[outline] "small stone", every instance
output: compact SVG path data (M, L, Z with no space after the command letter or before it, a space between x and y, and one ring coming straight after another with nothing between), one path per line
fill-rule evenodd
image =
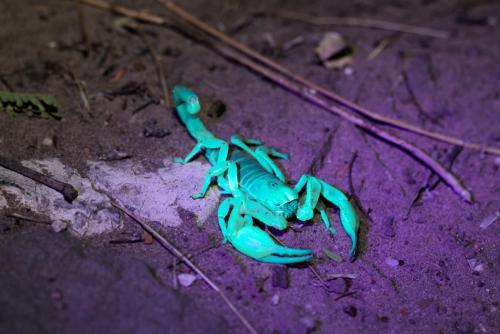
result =
M271 299L272 306L273 305L278 305L280 301L280 296L276 294L275 293Z
M273 272L272 277L272 286L275 287L279 287L285 289L289 288L289 282L288 271L286 266L274 266L272 269Z
M184 274L179 274L177 277L180 284L184 287L188 287L193 284L193 283L196 279L196 276L195 276L191 274L187 274L183 273Z
M328 291L331 292L338 294L342 294L346 292L348 289L347 281L343 278L338 278L336 279L332 279L325 282L326 283L328 287Z
M356 317L357 313L357 308L353 305L343 306L343 312L352 317Z
M347 76L351 76L353 73L354 72L352 68L350 67L345 67L344 70L344 74Z
M392 258L386 258L385 261L385 263L391 267L395 267L399 265L399 260Z
M150 119L144 123L143 133L144 137L149 138L151 137L156 138L162 138L170 134L170 132L162 128L158 125L158 121L155 119Z
M53 146L54 143L52 138L48 137L46 137L42 140L42 144L45 146Z
M56 221L52 222L51 227L55 232L61 232L67 229L68 225L69 224L65 221L61 220L54 220Z

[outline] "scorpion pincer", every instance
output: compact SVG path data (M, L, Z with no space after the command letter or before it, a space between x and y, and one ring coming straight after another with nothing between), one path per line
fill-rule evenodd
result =
M335 234L335 229L331 226L325 206L321 200L325 200L339 207L341 224L353 243L350 252L351 260L355 257L357 245L357 234L359 227L359 222L353 207L344 193L324 181L307 174L303 175L294 187L287 185L284 175L272 158L288 159L287 155L265 146L260 141L235 135L230 138L233 148L230 153L228 142L218 138L206 128L197 115L201 108L197 95L191 89L176 85L173 89L173 98L178 115L189 133L197 142L191 152L183 159L177 157L176 162L185 164L202 151L212 166L208 171L200 192L192 196L195 199L203 197L211 184L213 176L217 178L217 183L222 193L229 196L222 201L218 209L218 222L225 242L229 241L238 251L259 261L275 263L295 263L310 260L313 255L311 250L284 247L278 244L264 231L253 224L253 218L268 226L281 230L287 229L288 219L295 216L302 221L313 219L316 210L330 233Z

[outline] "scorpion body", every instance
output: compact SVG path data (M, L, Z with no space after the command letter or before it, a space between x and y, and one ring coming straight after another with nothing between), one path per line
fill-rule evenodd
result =
M288 186L283 174L271 157L289 159L286 155L264 146L260 141L235 135L231 137L230 143L236 147L229 155L229 144L216 136L207 129L197 115L200 109L198 98L192 90L182 86L175 86L173 90L173 98L179 117L186 127L187 131L197 142L191 152L184 159L176 158L177 163L186 163L203 150L212 166L208 172L200 192L192 196L195 199L203 197L211 184L213 176L217 178L217 183L223 194L231 195L224 199L218 209L218 220L225 242L229 241L239 251L260 261L276 263L292 263L306 261L312 258L312 250L289 248L276 244L268 234L253 224L254 218L268 226L281 230L286 229L288 225L287 219L296 216L300 221L311 220L314 215L314 210L318 211L327 229L335 235L335 230L330 224L325 206L320 201L320 197L339 207L342 226L352 241L350 256L354 259L357 243L358 220L352 205L341 191L310 175L303 175L295 187ZM254 150L251 146L257 146Z

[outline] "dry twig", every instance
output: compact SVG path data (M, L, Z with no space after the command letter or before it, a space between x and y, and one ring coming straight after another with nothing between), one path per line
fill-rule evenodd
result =
M226 43L246 55L258 60L282 74L333 100L342 105L365 116L374 121L392 126L443 142L476 150L486 153L500 156L500 148L487 146L475 143L471 143L458 138L423 129L411 124L388 117L369 110L349 100L294 73L282 66L263 56L251 49L198 20L188 13L171 2L163 0L156 0L158 1L179 16L185 18L189 22L210 35ZM109 10L118 14L146 22L159 25L169 25L169 21L159 16L142 11L137 11L121 6L117 6L102 0L80 0L84 3L102 9Z
M78 194L77 190L71 185L57 180L49 176L40 173L24 166L20 163L16 161L6 159L0 156L0 166L22 175L34 181L42 184L62 194L66 201L70 203L77 198Z
M173 13L180 17L199 29L213 37L223 42L247 56L257 60L283 75L305 86L311 90L319 93L346 107L355 111L375 121L392 126L450 144L457 145L485 152L491 154L500 155L500 148L486 146L475 143L470 143L458 138L423 129L411 124L378 114L363 107L313 82L298 75L281 65L262 55L243 44L233 39L210 26L200 21L192 15L172 2L165 0L157 0Z
M241 321L250 332L254 334L258 334L256 330L229 299L221 289L209 278L205 275L203 271L190 260L179 250L171 243L159 233L155 230L152 227L116 201L115 199L112 199L112 205L127 215L139 224L143 229L149 233L166 249L178 258L182 260L185 264L206 282L213 290L217 292L228 306Z
M82 42L85 47L85 51L87 54L90 50L90 41L88 29L86 22L85 14L81 6L81 0L75 0L75 4L78 17L81 36Z
M229 45L247 56L247 58L226 48L213 44L213 48L226 57L238 62L296 94L306 100L321 107L327 111L335 114L357 126L394 145L407 152L430 168L438 175L459 195L468 202L472 202L472 195L455 176L450 173L440 164L423 151L391 133L380 129L361 118L330 104L316 95L319 92L328 97L337 96L337 102L343 101L342 105L351 105L363 109L352 102L329 91L301 77L244 45L204 23L170 1L157 0L168 9L194 26ZM455 138L460 146L476 145L487 153L487 149L477 144L466 144L461 140ZM280 76L268 68L257 63L251 59L256 59L270 67L284 76ZM127 9L122 8L122 12L132 12L133 17L138 17L140 13ZM166 20L155 16L154 21L164 24ZM365 110L379 118L384 116ZM437 134L439 138L453 138ZM81 0L90 3L98 0ZM422 132L427 132L425 130L412 126ZM497 150L500 155L500 149L492 148ZM109 4L107 8L114 8ZM294 83L293 80L301 84Z
M393 22L374 19L353 17L318 17L304 14L288 12L276 12L269 15L285 19L298 21L321 26L343 26L367 28L371 28L399 32L420 35L430 37L447 39L450 34L446 31L436 29L410 25Z

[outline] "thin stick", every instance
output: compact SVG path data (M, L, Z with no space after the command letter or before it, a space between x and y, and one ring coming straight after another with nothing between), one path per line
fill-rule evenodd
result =
M41 220L36 219L31 217L24 216L20 214L12 212L5 215L8 217L18 219L35 223L49 224L49 226L52 222L51 221Z
M171 105L169 97L169 90L166 82L165 75L165 70L160 57L145 35L140 28L137 30L143 41L151 54L157 68L160 81L160 84L165 105L167 108L171 108Z
M328 103L322 99L316 96L316 92L324 93L329 91L301 77L294 74L287 69L263 56L242 44L221 33L197 19L171 2L166 2L162 0L157 0L172 11L200 29L221 40L234 47L245 54L266 64L289 78L293 79L303 84L310 89L307 89L294 83L286 78L279 76L267 68L251 60L241 56L229 50L214 46L221 54L242 64L250 68L261 75L273 81L295 93L299 96L323 108L328 111L337 115L406 151L411 153L411 154L430 168L438 175L458 194L468 202L472 202L472 196L470 192L462 186L459 180L442 166L423 151L411 144L401 139L393 134L382 130L366 122L362 119ZM500 155L500 149L494 148L489 148L494 151L489 152L488 148L477 144L468 144L459 139L445 136L440 134L435 134L439 137L452 139L443 141L450 142L457 141L457 145L468 147L475 145L484 152L487 152ZM133 17L138 17L138 13L131 10L122 8L122 13L128 12L132 12ZM344 98L339 98L356 107L361 108L352 102ZM105 1L91 0L81 0L90 4L97 1L101 3ZM163 25L166 21L156 16L157 21L161 21ZM384 118L385 117L374 113L375 116ZM421 132L425 130L414 127ZM106 8L113 8L109 4ZM323 89L323 92L315 88Z
M367 28L372 28L391 31L406 33L445 39L449 37L449 33L447 31L424 27L404 24L393 22L374 19L353 17L318 17L304 14L281 11L283 12L272 13L269 15L285 19L299 21L315 25L324 26L345 26Z
M78 17L81 36L82 41L85 47L87 54L90 50L90 41L89 34L86 22L85 14L82 8L81 7L81 1L79 0L75 0L75 4Z
M75 199L77 198L78 194L77 190L71 185L57 180L53 178L33 170L24 166L20 163L16 161L6 159L0 156L0 166L22 175L32 180L42 184L62 194L67 202L71 203Z
M239 311L220 288L209 278L192 262L179 250L171 243L148 224L133 214L132 212L121 205L114 199L112 199L112 205L127 215L139 224L143 229L149 233L166 249L180 259L192 270L198 275L214 290L219 294L224 301L252 334L257 334L256 330L244 316Z
M417 147L389 132L383 130L367 122L361 118L330 104L316 95L314 91L311 91L281 76L277 75L269 69L249 59L227 49L214 46L217 50L225 56L234 60L250 68L256 72L283 87L329 112L337 115L355 125L396 146L400 149L411 154L415 158L431 169L462 198L469 203L473 202L472 194L466 189L456 177L445 169L441 164L436 161L426 153Z
M389 125L407 131L411 132L446 143L460 146L480 151L486 153L500 156L500 148L467 142L459 138L423 129L411 124L376 113L361 106L355 103L292 72L286 68L261 55L253 50L223 34L198 20L174 4L170 4L170 10L182 17L193 17L195 21L189 23L195 24L200 29L217 38L247 55L262 62L268 66L296 81L318 92L344 106L365 116L374 121ZM122 6L116 6L105 1L101 0L81 0L81 2L101 9L105 9L131 18L154 24L163 25L169 24L169 21L159 16L145 12L133 10ZM167 6L169 2L156 0Z
M411 124L378 114L363 107L329 90L294 73L283 66L260 54L252 49L222 33L210 26L200 21L189 13L172 2L164 0L157 0L173 13L177 15L204 32L234 48L240 52L266 65L289 78L302 84L312 90L318 92L342 105L367 117L372 120L412 132L447 143L481 151L489 154L500 155L500 148L484 146L476 143L470 143L458 138L423 129ZM83 0L86 1L96 1L94 0Z
M131 9L126 7L115 5L109 2L101 0L80 0L82 3L93 6L97 8L109 10L118 14L135 19L155 24L162 25L166 24L169 22L163 18L153 14L150 14L144 11L139 11Z

